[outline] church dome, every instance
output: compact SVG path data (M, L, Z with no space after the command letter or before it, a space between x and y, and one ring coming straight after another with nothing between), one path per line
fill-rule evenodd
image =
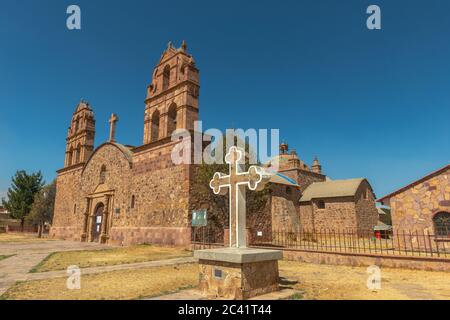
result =
M299 169L303 170L310 171L310 168L298 156L297 152L293 149L290 153L287 143L282 143L280 146L280 154L271 158L263 167L270 168L278 168L278 171L283 170L295 169Z

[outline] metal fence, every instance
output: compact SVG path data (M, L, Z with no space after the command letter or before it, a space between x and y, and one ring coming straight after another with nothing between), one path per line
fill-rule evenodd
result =
M273 231L270 240L260 240L256 236L252 242L253 246L275 247L313 251L368 254L402 256L431 257L450 258L450 237L438 236L417 231L383 231L375 232L371 230L367 231L341 230L327 230Z
M222 228L209 227L205 226L206 227L192 227L191 236L191 243L199 245L215 245L222 246L224 243L224 229Z
M12 226L8 225L7 227L7 231L9 232L18 233L37 233L38 231L38 226L22 226L24 227L18 226ZM47 231L43 231L44 233Z

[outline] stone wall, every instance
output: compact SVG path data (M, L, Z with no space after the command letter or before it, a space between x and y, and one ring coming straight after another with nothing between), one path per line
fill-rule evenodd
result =
M393 196L390 200L390 204L392 215L393 226L395 231L399 231L406 230L423 232L431 234L435 233L433 222L434 215L439 212L450 212L450 168L445 171L413 186Z
M299 209L301 225L302 228L308 230L313 229L318 230L322 229L335 230L344 230L349 229L354 231L363 232L368 234L378 222L378 212L375 203L375 198L371 190L370 186L367 182L363 182L360 186L355 196L330 198L319 199L324 201L325 205L324 209L318 208L318 201L314 200L308 202L300 203Z
M376 207L375 198L373 193L367 181L363 181L358 190L355 196L356 203L355 204L357 223L357 230L364 232L371 232L378 223L379 217L378 211Z
M315 226L314 221L314 214L312 204L309 202L303 202L299 204L299 212L301 227L301 229L306 230L314 230Z
M203 295L211 299L218 298L236 300L248 299L257 296L278 290L279 274L278 265L278 261L265 261L240 264L217 261L213 261L199 260L199 271L200 275L199 288ZM221 277L216 277L214 271L220 269Z
M50 232L50 236L71 240L80 240L82 229L83 215L85 208L84 203L80 202L81 194L80 182L81 180L82 166L77 166L59 172L56 181L56 193L54 214L52 226Z
M172 148L174 144L172 143L163 146L136 154L133 159L133 184L130 191L130 197L134 194L136 201L135 208L130 210L129 218L116 224L121 227L130 226L151 227L160 226L158 227L185 228L190 225L189 210L190 180L190 176L189 167L184 165L174 165L171 156Z
M338 198L327 198L323 199L325 203L325 209L318 209L316 200L312 202L312 206L314 214L314 225L316 230L325 229L332 229L341 230L350 229L355 230L357 227L357 223L355 203L353 197L340 197Z
M318 252L283 249L283 256L285 260L298 261L309 263L336 265L363 266L367 266L376 265L380 267L397 268L401 268L417 270L440 271L450 272L450 260L448 259L425 257L413 257L391 256L381 256L366 254L348 253Z
M279 231L289 231L296 230L300 227L299 206L300 192L297 188L281 185L271 185L271 211L272 229Z

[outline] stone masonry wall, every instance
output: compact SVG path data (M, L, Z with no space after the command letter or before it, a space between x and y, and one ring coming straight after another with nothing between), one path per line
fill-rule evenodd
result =
M82 229L83 214L85 209L84 203L80 202L81 194L80 186L82 167L79 166L70 170L58 173L56 184L57 186L55 202L54 214L52 227L50 231L50 236L55 237L72 240L80 240Z
M111 231L111 242L124 244L151 243L173 245L187 245L190 241L189 200L189 167L184 165L174 165L171 158L173 143L161 146L134 154L133 161L133 166L130 176L130 185L126 201L123 202L125 213L114 217L114 222ZM134 207L130 207L133 195L135 200Z
M307 203L300 203L299 208L299 212L301 229L304 230L312 230L315 228L314 221L314 217L312 204L309 202L305 202Z
M423 232L431 234L435 233L433 222L434 215L439 212L450 212L450 168L448 170L430 178L394 196L390 200L390 204L392 212L392 219L394 232L403 230Z
M325 229L330 229L341 230L350 229L355 230L357 226L356 211L355 205L353 197L342 197L338 198L329 198L323 199L325 202L325 209L319 209L317 206L317 202L313 201L312 206L314 214L314 225L316 230Z
M296 188L290 187L282 185L271 185L271 201L272 223L272 229L279 231L288 231L297 230L300 226L300 221L298 205L300 197L300 191Z
M375 198L373 193L370 187L365 180L360 186L355 196L356 204L357 230L359 232L368 233L368 234L372 232L374 226L378 224L379 217L378 212L376 208Z

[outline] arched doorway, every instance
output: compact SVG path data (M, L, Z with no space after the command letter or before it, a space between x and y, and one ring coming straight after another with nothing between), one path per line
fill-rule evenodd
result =
M91 241L94 242L98 242L100 238L102 227L104 208L104 206L101 202L96 208L93 219L91 237Z

